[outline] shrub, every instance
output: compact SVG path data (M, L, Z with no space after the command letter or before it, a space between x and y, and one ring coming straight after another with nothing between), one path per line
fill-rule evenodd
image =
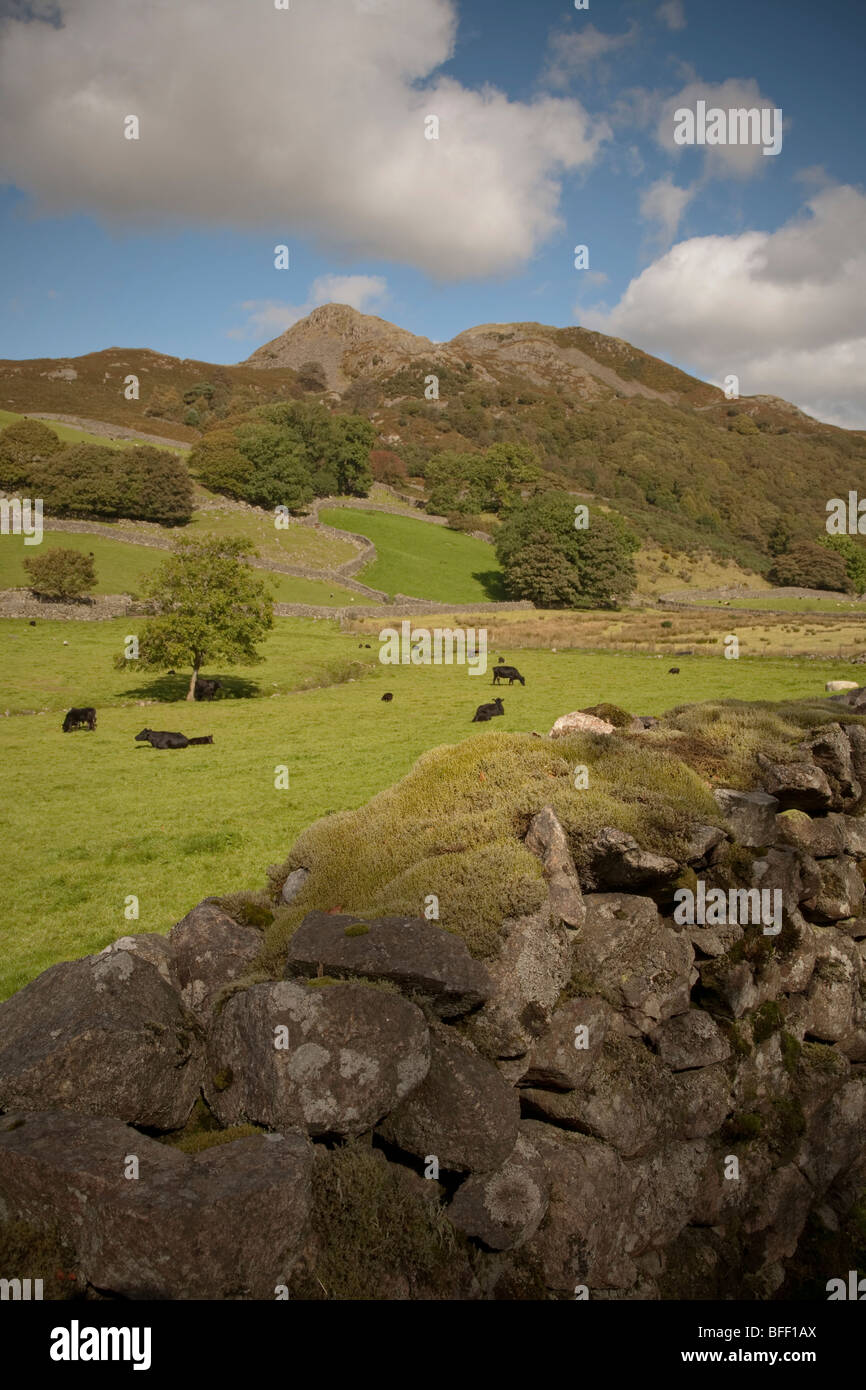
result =
M79 598L94 588L97 582L92 557L76 550L57 547L27 558L22 562L31 580L32 591L54 598Z
M851 588L844 556L815 542L803 541L797 543L784 553L777 556L767 576L772 584L782 587L799 587L844 592Z
M34 478L34 465L58 453L64 446L56 434L39 420L22 419L13 423L0 432L0 488L10 491L30 484Z

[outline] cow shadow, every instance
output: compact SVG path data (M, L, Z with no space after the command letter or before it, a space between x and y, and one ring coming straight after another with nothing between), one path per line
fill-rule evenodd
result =
M188 674L179 676L164 674L121 692L122 696L131 699L146 700L168 704L186 701L190 678ZM219 675L221 686L213 700L197 702L205 705L233 699L250 699L261 695L259 683L242 677Z

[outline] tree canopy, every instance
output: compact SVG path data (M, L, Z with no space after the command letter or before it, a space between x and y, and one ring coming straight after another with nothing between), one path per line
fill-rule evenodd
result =
M637 582L633 554L640 544L616 514L592 510L586 529L577 529L574 499L562 492L541 493L511 510L497 535L495 545L510 597L530 600L540 607L590 607L613 608L630 596Z

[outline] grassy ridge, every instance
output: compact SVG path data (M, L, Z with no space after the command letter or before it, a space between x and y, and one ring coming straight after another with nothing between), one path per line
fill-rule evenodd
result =
M165 931L204 896L262 885L267 864L283 861L301 831L327 812L356 808L405 774L421 754L435 746L491 737L490 727L470 723L476 704L490 697L490 675L471 678L463 667L380 667L374 638L369 652L331 623L281 619L264 647L266 661L259 667L219 674L237 692L257 685L261 698L137 707L134 700L180 698L186 680L114 671L110 665L130 621L90 624L4 622L0 627L0 709L48 709L50 714L0 719L0 741L5 793L0 822L7 865L0 918L0 996L8 994L53 962L95 950L128 931ZM496 724L495 733L546 732L559 714L607 700L640 713L660 713L676 702L710 699L779 699L822 694L824 680L850 674L851 667L839 663L687 658L676 682L653 657L509 649L527 678L527 687L502 690L506 713ZM134 736L144 725L215 736L215 745L159 754L135 744ZM62 734L60 727L63 709L90 702L99 708L97 732ZM123 917L124 899L132 893L140 898L140 919L131 923ZM274 769L289 766L290 788L274 790ZM386 688L396 695L390 705L379 698Z

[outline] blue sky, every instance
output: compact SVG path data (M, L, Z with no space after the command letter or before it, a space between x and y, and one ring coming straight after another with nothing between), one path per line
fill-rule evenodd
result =
M440 341L478 322L532 320L609 331L715 382L737 372L743 394L776 393L835 423L866 428L866 205L862 130L866 11L849 0L591 0L587 11L553 0L291 0L288 13L256 0L0 0L0 232L3 272L0 357L70 356L119 344L218 362L239 361L317 303L336 297ZM673 108L704 97L710 105L781 108L782 151L679 148L672 143ZM140 140L123 140L122 121L129 112L140 116ZM589 245L590 271L573 268L575 244ZM290 246L290 270L275 270L273 247ZM438 114L439 140L424 140L423 119Z

